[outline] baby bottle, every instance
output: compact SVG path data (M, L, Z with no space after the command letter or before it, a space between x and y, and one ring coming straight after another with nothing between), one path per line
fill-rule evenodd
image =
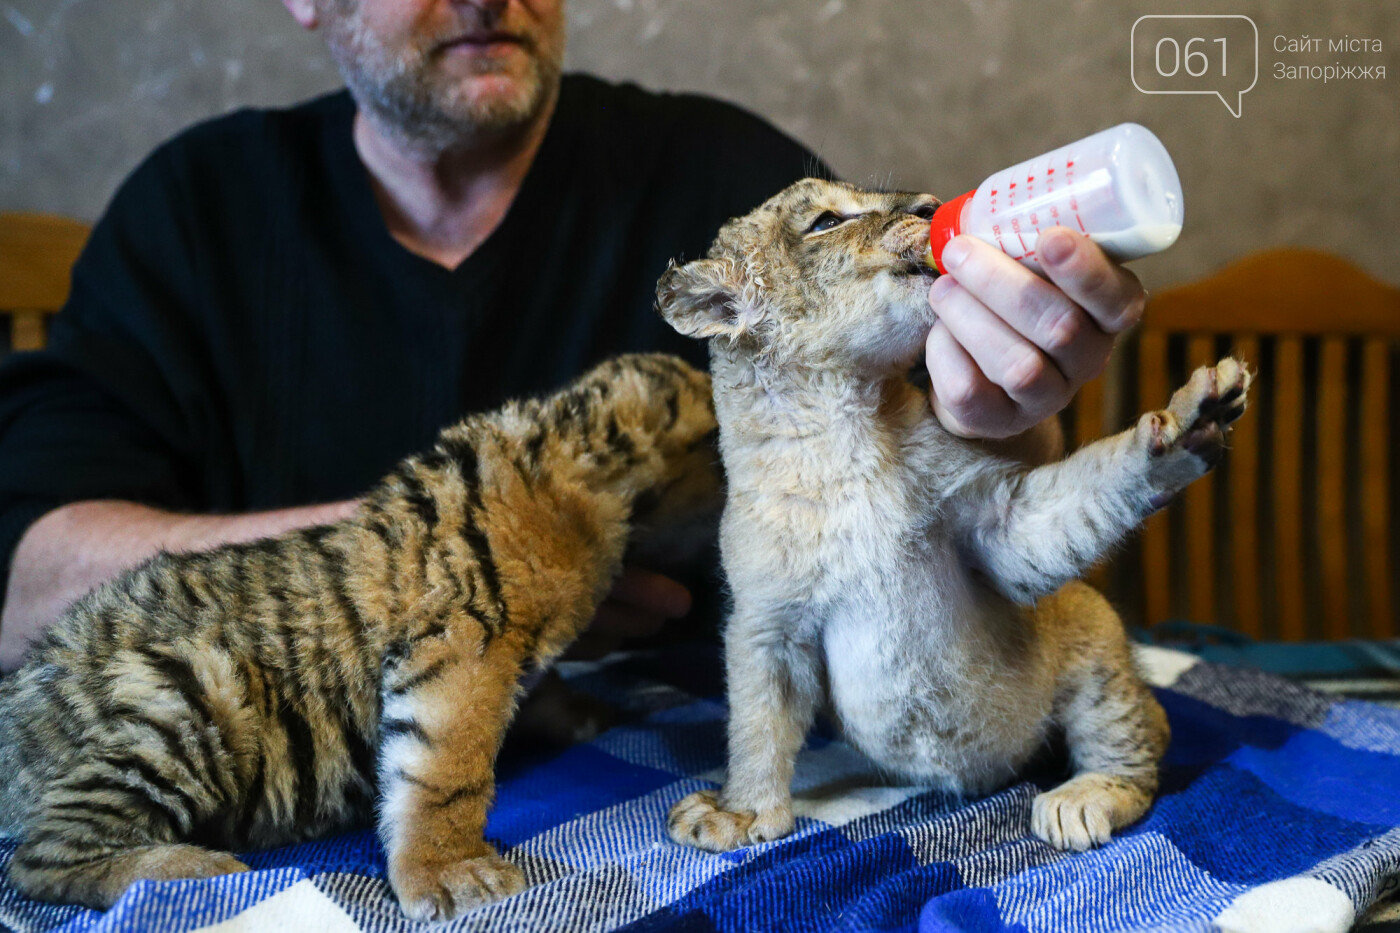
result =
M1113 259L1122 262L1157 252L1169 247L1180 233L1183 214L1182 192L1176 170L1165 148L1155 135L1140 125L1126 122L989 176L978 188L940 205L931 222L929 260L943 273L941 258L944 247L954 236L965 233L981 238L1039 273L1036 248L1040 230L1060 224L1089 236Z

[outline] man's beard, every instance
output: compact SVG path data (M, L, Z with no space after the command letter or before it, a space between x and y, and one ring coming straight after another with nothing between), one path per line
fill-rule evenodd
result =
M482 139L497 138L528 127L547 106L560 80L562 49L543 49L536 36L516 33L526 54L527 68L511 93L473 97L466 79L441 73L436 67L445 53L442 44L473 28L495 28L496 23L464 23L447 35L415 37L400 48L391 48L362 24L358 15L343 2L331 1L342 10L326 19L328 45L346 83L359 106L379 129L419 151L439 153ZM472 75L504 74L510 66L505 61L485 56L473 63ZM464 18L475 8L464 7Z

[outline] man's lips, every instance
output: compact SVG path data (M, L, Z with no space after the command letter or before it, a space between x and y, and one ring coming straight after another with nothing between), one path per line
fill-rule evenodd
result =
M494 45L505 44L524 46L528 44L525 37L505 32L492 31L468 33L453 38L441 44L439 48L443 50L466 49L478 49L487 48Z

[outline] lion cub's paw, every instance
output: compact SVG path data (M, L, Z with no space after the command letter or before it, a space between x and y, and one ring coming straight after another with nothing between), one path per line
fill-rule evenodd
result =
M498 855L490 854L440 866L399 873L393 885L403 911L411 920L436 921L452 919L464 912L521 892L526 886L524 876L519 868Z
M1113 831L1131 824L1145 813L1151 802L1150 795L1125 781L1108 775L1090 773L1080 775L1061 785L1036 797L1032 809L1032 829L1035 835L1056 848L1082 851L1109 842Z
M735 812L721 808L717 792L707 790L694 793L681 800L672 808L668 820L668 833L674 841L713 852L722 852L748 845L771 841L788 835L795 825L791 807L783 807L757 813L749 811Z
M1243 363L1226 357L1213 366L1200 367L1192 375L1187 384L1176 391L1166 409L1143 415L1138 424L1137 435L1150 460L1150 501L1153 508L1161 508L1182 488L1215 467L1223 454L1227 427L1244 413L1251 378Z

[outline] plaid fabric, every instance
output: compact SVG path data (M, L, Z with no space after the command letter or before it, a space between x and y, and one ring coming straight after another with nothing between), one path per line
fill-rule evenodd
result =
M591 743L547 756L515 755L502 763L499 796L487 833L528 875L530 890L435 930L910 930L939 931L1180 930L1342 931L1396 884L1400 857L1400 711L1328 697L1265 674L1216 665L1151 646L1141 655L1174 727L1160 798L1147 817L1101 850L1080 854L1057 852L1028 834L1031 801L1056 775L1021 782L989 798L967 802L883 782L853 750L828 736L814 736L798 763L797 831L786 840L720 856L671 844L663 832L667 809L688 791L716 786L722 775L724 734L719 665L711 651L613 657L600 664L564 666L574 685L622 706L629 721ZM360 933L409 930L385 881L383 853L367 831L244 857L255 871L208 881L136 884L108 914L36 904L7 889L0 893L0 923L21 931L296 930Z
M1226 628L1171 619L1148 630L1139 630L1134 634L1140 641L1190 652L1208 661L1235 666L1250 667L1279 674L1330 695L1400 707L1400 640L1359 640L1320 642L1262 642Z

